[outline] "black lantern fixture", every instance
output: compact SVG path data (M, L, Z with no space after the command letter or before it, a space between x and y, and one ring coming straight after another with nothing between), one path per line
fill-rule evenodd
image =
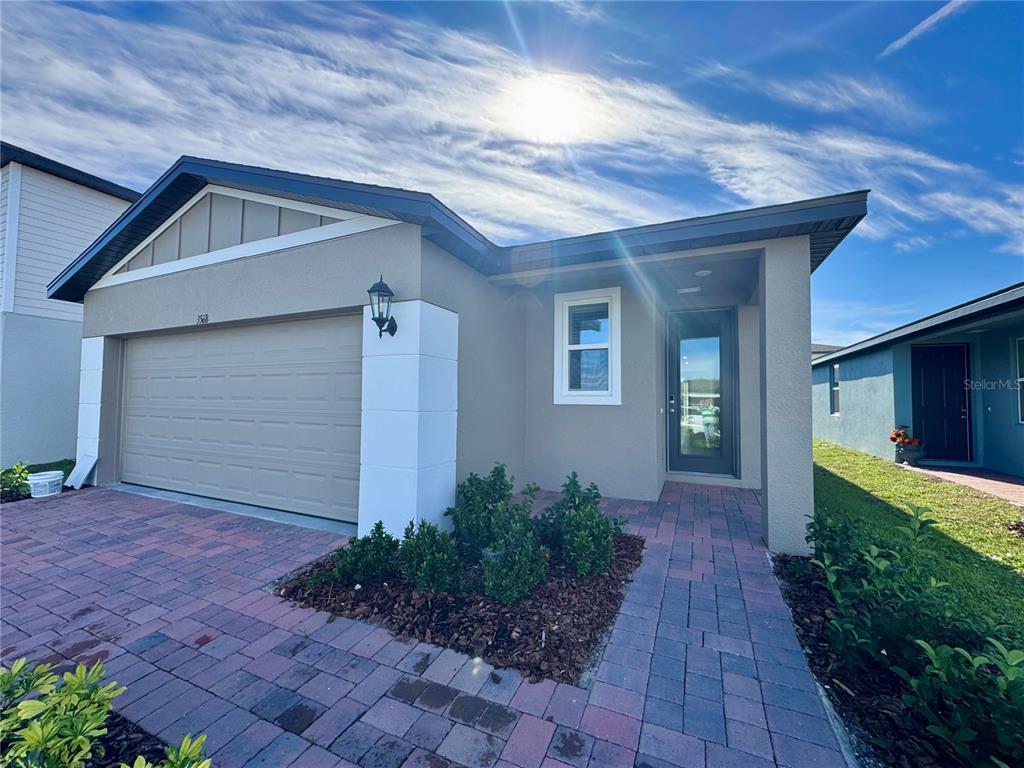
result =
M384 281L382 275L380 280L370 287L368 291L372 318L379 330L379 338L386 331L393 337L397 330L397 323L390 313L394 293Z

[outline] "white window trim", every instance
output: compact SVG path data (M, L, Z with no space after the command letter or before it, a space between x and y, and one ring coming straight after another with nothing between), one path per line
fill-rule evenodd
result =
M554 294L554 383L553 402L557 405L621 405L621 296L619 286L601 289ZM602 392L569 391L569 308L576 305L603 302L608 302L610 328L608 345L609 353L609 390ZM594 345L573 345L572 349L604 348L604 344Z
M836 395L840 392L841 374L839 370L839 363L834 363L829 366L829 399L830 415L835 416L840 416L840 409L836 403Z
M1018 413L1018 423L1024 424L1024 409L1019 390L1024 389L1024 366L1022 363L1020 351L1021 343L1024 342L1024 337L1019 337L1014 340L1014 349L1013 351L1016 364L1016 372L1017 376L1016 380L1018 391L1017 395Z

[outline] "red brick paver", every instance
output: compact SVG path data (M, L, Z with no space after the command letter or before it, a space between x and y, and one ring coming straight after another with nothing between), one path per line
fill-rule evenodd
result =
M748 491L667 483L659 503L606 499L607 512L625 519L625 530L646 537L646 549L589 690L552 683L526 683L520 675L433 645L398 640L378 627L291 605L269 593L269 583L335 548L341 541L332 534L103 489L4 506L2 532L2 606L0 647L5 664L20 656L58 662L104 660L110 676L129 687L115 703L119 712L170 742L189 732L208 733L208 750L217 766L359 766L363 768L443 768L458 763L473 768L629 768L635 766L844 766L759 538L759 496Z

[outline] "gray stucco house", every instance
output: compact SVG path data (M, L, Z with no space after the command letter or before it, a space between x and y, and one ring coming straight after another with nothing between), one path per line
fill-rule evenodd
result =
M813 360L813 435L885 458L893 458L894 452L887 435L894 426L909 426L912 435L923 440L924 464L973 467L1024 477L1024 283L1020 283L946 310Z
M21 460L31 464L74 457L77 431L80 345L82 334L82 308L79 303L47 300L46 283L67 266L140 194L127 188L3 141L0 145L0 465L7 467Z
M359 523L360 532L380 519L394 532L413 519L438 520L453 500L457 480L503 461L519 479L556 489L570 470L598 483L605 495L651 500L669 478L763 491L763 536L775 551L804 551L804 526L812 507L809 276L866 214L866 192L510 247L497 247L431 195L184 156L49 285L50 297L85 305L78 459L97 456L96 483L130 482ZM396 335L382 334L371 320L366 290L381 277L393 289Z

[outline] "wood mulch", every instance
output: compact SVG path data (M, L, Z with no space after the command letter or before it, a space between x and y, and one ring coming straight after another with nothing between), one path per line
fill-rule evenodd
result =
M510 608L482 594L479 576L471 571L466 574L467 591L461 594L419 593L400 574L386 584L350 588L327 582L310 587L310 575L331 568L331 559L322 560L278 585L276 593L301 605L383 625L399 637L420 640L483 658L493 666L519 669L533 679L548 678L562 683L577 684L601 647L617 615L632 574L642 561L643 538L625 534L614 534L614 557L606 574L582 578L553 551L549 563L547 578L525 599Z
M117 768L123 763L131 767L139 754L153 764L157 764L164 758L166 746L163 741L115 712L111 712L106 720L107 733L95 741L94 746L102 747L102 756L95 757L87 763L89 768Z
M1024 537L1024 520L1010 523L1007 527L1012 533L1020 537Z
M885 669L869 670L847 668L831 648L828 624L835 604L824 585L820 570L805 557L779 555L774 557L774 565L783 595L791 610L798 637L807 654L810 667L827 693L834 707L873 752L869 757L880 764L894 768L933 768L964 765L941 740L927 733L922 722L902 702L902 683L896 675Z

